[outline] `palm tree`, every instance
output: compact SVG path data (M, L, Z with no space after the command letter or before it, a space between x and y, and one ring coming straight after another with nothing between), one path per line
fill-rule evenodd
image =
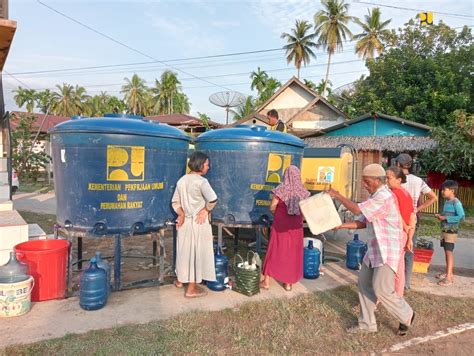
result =
M152 93L154 94L153 99L153 110L158 113L163 114L170 114L174 112L174 105L175 99L180 91L180 82L177 77L177 74L168 70L163 72L159 80L155 79L155 87L151 89ZM184 108L180 107L178 111ZM181 98L177 101L185 99Z
M281 38L286 40L288 44L282 47L286 50L286 55L287 63L294 61L295 66L297 69L297 74L298 80L300 75L300 68L302 63L306 66L310 61L311 57L316 58L316 54L311 49L316 47L316 43L312 41L316 37L315 33L308 33L312 26L307 21L301 20L296 20L295 28L291 29L291 34L287 33L282 33Z
M53 97L52 99L53 93L48 89L43 90L45 91L41 91L37 93L37 100L36 98L37 106L40 108L41 112L45 113L45 114L50 111L52 105Z
M27 112L29 113L33 112L36 102L37 98L37 94L35 90L33 89L25 89L21 87L17 87L19 88L13 91L17 93L14 97L14 99L19 108L23 107L25 104Z
M310 80L304 79L304 82L305 86L314 91L318 90L317 89L317 84Z
M347 26L349 22L354 20L354 17L348 15L349 4L345 3L344 0L321 0L323 9L318 11L314 16L315 28L315 34L318 38L317 42L318 46L322 46L328 53L328 60L325 80L326 84L328 81L331 58L337 49L339 52L343 47L342 42L348 38L352 38L352 34ZM326 92L325 88L323 94Z
M179 92L178 92L174 98L173 101L173 112L176 113L183 113L188 114L190 110L190 106L191 106L188 98L186 94Z
M76 106L77 110L78 108L78 113L82 115L85 114L86 108L86 103L90 100L90 96L86 94L86 89L83 87L76 85L74 90L74 94L73 101Z
M142 113L146 104L147 88L144 79L140 78L137 74L134 74L131 79L125 78L124 79L126 83L122 86L121 92L124 93L124 100L126 104L128 110L135 115Z
M364 23L359 19L354 20L358 25L362 27L362 33L355 35L354 38L358 40L355 47L355 53L364 58L365 59L370 58L368 59L374 58L374 52L381 53L384 47L381 41L382 36L390 34L390 30L386 29L386 27L391 21L391 19L381 22L381 12L379 8L374 8L372 11L368 8L368 15L364 15Z
M211 120L211 119L207 114L198 112L198 115L203 125L206 129L206 131L211 129L209 123Z
M331 81L327 81L327 82L323 79L321 79L321 80L316 87L315 90L319 95L323 95L323 94L325 90L328 94L328 97L331 93L331 91L330 87L332 86L332 82Z
M251 86L251 90L252 90L256 89L259 96L263 92L266 86L266 84L269 78L268 74L259 67L258 66L257 70L252 72L250 76L250 79L252 79Z
M256 103L252 96L248 96L243 104L237 107L237 110L230 110L234 115L232 120L236 121L248 116L249 115L255 110Z
M115 96L112 96L108 99L107 104L107 112L116 113L124 113L127 107L123 100L120 99Z
M73 86L63 82L62 86L56 85L59 90L52 93L52 105L51 112L57 115L66 116L72 116L81 114L82 110L82 104L78 98L83 97L85 90L83 87L76 87L81 88L80 91L79 96L76 96L75 88Z
M270 77L267 81L265 87L263 91L260 95L257 101L257 104L262 104L266 101L278 90L281 85L281 82L276 79L272 77Z

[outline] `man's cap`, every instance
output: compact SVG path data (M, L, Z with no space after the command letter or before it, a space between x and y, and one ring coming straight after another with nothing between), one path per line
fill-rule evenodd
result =
M402 166L408 167L411 166L412 162L413 162L412 158L409 154L403 153L396 157L396 161Z
M371 177L381 177L385 176L386 173L384 169L380 164L377 164L373 163L375 164L370 164L364 167L362 174L362 176Z

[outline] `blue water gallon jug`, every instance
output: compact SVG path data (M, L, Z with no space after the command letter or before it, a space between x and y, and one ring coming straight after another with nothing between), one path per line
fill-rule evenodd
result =
M353 270L359 270L361 266L364 256L367 251L367 244L363 241L359 240L358 234L354 234L354 238L347 243L346 256L346 267Z
M223 255L220 247L217 247L214 257L215 263L216 281L207 281L207 287L214 291L224 291L228 282L228 260L227 256Z
M320 266L320 250L313 247L313 241L310 240L307 247L304 248L304 268L303 272L304 278L309 279L314 279L318 278L320 274L319 270Z
M105 270L107 274L107 279L108 293L110 294L112 287L111 278L112 274L111 269L111 265L104 259L102 259L102 255L101 252L96 252L96 255L95 255L97 266Z
M106 305L108 295L107 274L105 270L97 266L97 262L95 257L91 259L89 268L82 272L80 279L80 307L86 310L96 310L100 309Z

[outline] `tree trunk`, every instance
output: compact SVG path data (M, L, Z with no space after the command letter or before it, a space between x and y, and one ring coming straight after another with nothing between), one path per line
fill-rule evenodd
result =
M297 69L297 77L299 80L300 76L300 66L298 66Z
M333 52L329 51L328 60L326 76L323 91L323 97L326 97L326 92L328 81L329 72L330 68L330 64L332 53Z

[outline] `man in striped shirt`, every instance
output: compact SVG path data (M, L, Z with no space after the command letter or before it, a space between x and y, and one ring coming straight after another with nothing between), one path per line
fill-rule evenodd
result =
M395 292L395 276L400 258L400 254L403 226L396 199L393 194L385 185L385 171L380 164L370 164L364 168L362 175L364 187L370 194L368 200L358 204L344 197L338 192L332 189L327 192L334 198L338 200L355 215L362 215L361 219L345 223L337 228L358 229L367 228L368 244L368 249L363 261L358 282L361 310L357 326L347 331L351 333L362 332L377 332L377 325L374 312L377 300L395 317L399 320L399 335L406 335L409 327L413 324L415 313L405 300Z

